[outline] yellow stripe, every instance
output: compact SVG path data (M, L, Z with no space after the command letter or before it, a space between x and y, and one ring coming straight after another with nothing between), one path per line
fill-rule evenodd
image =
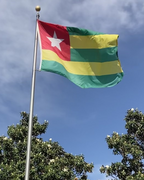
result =
M82 36L74 35L70 35L70 47L76 49L100 49L104 48L113 47L118 45L117 41L118 37L118 35L109 35L103 34L105 35L94 35Z
M70 73L80 75L96 75L98 76L103 75L107 75L119 73L123 72L121 66L120 67L120 62L119 60L108 62L101 63L97 62L79 62L69 61L65 61L59 58L59 56L54 52L50 50L42 50L42 60L55 61L63 65L66 70Z

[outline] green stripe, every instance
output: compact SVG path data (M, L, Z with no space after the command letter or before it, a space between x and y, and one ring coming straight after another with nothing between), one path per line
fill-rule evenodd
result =
M71 53L71 61L75 61L88 62L102 62L113 61L118 60L118 47L110 47L112 48L96 49L70 49Z
M82 88L98 88L111 87L119 83L121 80L123 76L123 73L113 74L113 75L95 76L78 75L72 74L67 72L63 66L57 62L53 61L42 60L42 63L41 70L55 73L63 76L67 78L75 84Z
M73 27L66 27L69 34L70 35L85 35L83 36L90 35L96 35L105 34L103 33L92 31L85 29Z

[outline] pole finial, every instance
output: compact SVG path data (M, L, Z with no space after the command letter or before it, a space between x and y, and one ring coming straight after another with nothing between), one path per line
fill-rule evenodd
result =
M38 13L41 9L41 7L40 6L36 6L35 9Z
M35 9L37 13L36 18L39 19L40 15L39 13L41 9L41 7L40 6L36 6Z

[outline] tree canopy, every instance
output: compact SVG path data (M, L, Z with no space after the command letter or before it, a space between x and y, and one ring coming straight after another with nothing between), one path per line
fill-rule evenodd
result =
M118 134L117 132L113 132L112 136L107 135L106 139L109 149L112 149L114 155L120 155L123 159L119 162L115 162L110 165L111 166L106 166L102 165L100 169L101 174L102 173L106 173L106 177L111 176L112 179L117 180L144 180L144 114L140 111L132 109L128 110L125 119L126 124L125 125L126 130L126 134Z
M32 143L31 149L30 170L30 180L87 180L87 172L92 172L93 164L85 162L84 155L77 155L75 156L69 153L65 152L63 148L59 144L58 142L53 142L51 138L47 141L43 141L40 135L46 132L48 125L48 121L44 121L43 125L39 123L37 116L34 116L33 119ZM27 147L28 123L29 119L29 115L25 112L21 112L21 119L19 124L15 125L9 126L7 131L8 137L4 136L0 136L0 179L5 180L24 180L25 174L26 155Z

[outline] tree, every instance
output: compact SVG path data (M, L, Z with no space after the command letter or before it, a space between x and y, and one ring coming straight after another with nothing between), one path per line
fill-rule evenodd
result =
M48 125L48 121L46 121L42 124L38 123L38 119L35 115L33 118L32 147L31 146L30 172L30 180L79 180L77 179L84 180L88 179L87 178L86 172L92 172L93 164L88 164L90 163L85 162L83 155L77 155L75 156L69 153L65 152L63 148L57 142L53 142L51 138L49 141L43 141L40 135L45 133ZM28 126L29 116L26 112L21 112L21 118L20 123L15 126L13 125L9 127L7 132L9 137L1 136L0 139L0 180L24 180L26 159L27 142Z
M121 134L121 135L115 132L114 131L111 137L108 135L106 139L109 149L113 149L114 156L115 155L120 155L123 157L122 158L121 162L112 163L110 166L106 166L102 165L100 169L101 174L102 173L106 173L106 177L110 176L115 180L119 180L117 179L124 180L144 180L144 114L136 109L135 111L132 107L132 109L128 110L125 119L126 122L125 127L127 131L127 133L125 134Z

